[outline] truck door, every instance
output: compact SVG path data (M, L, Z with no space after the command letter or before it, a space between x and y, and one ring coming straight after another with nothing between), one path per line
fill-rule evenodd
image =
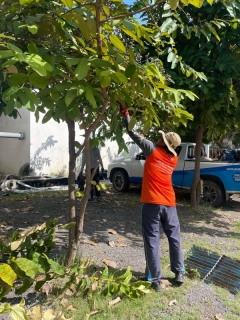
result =
M172 177L172 182L174 187L182 188L180 187L182 187L184 171L184 162L186 150L186 144L183 144L176 148L176 151L178 155L178 161L177 165L174 170Z
M143 173L145 162L146 157L145 156L143 152L137 154L133 160L132 161L132 175L130 179L132 183L141 183L142 181Z
M188 145L186 157L184 162L184 166L183 170L184 170L182 185L183 188L191 188L192 181L193 181L195 166L195 145L190 145L189 147Z

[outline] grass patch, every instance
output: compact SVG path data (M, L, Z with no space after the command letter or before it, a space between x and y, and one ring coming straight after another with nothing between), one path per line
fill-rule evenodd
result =
M195 305L192 309L181 307L184 303L184 294L188 291L192 284L192 281L187 281L182 287L174 286L168 290L164 290L159 293L152 291L140 299L134 301L123 297L119 303L111 307L109 306L109 302L117 297L105 297L98 295L83 298L81 297L68 299L67 303L63 306L58 302L57 307L63 309L68 310L66 314L67 318L73 316L75 320L86 319L89 314L92 314L91 319L105 320L106 319L111 320L122 319L120 320L131 319L131 320L138 319L144 320L147 319L165 319L200 320L202 317L196 317L197 308ZM172 300L177 300L176 304L171 306L169 305Z
M238 295L233 295L227 290L219 287L215 287L215 294L223 300L224 305L227 309L228 311L226 317L224 315L224 319L227 320L239 320L240 318L240 307L239 309L240 301L240 293L236 294Z

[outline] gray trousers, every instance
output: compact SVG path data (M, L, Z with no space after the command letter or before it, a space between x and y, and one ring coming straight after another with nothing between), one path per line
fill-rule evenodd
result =
M171 270L173 273L177 273L183 270L184 266L184 261L181 243L180 234L180 226L178 217L176 207L171 207L157 204L143 203L142 208L142 229L145 253L146 263L146 268L145 275L149 281L158 282L162 276L160 261L159 245L160 237L160 222L162 225L163 230L168 238L170 255Z

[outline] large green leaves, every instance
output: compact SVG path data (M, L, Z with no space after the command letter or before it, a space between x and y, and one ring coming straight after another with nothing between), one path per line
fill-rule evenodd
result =
M66 6L71 9L73 6L73 0L61 0L62 3Z
M13 286L13 282L17 279L17 275L16 274L8 264L2 263L4 264L0 264L0 278L2 281L10 286Z
M25 55L24 61L35 71L41 76L45 76L47 75L47 71L52 71L53 69L51 65L42 59L39 55L35 54L30 54L26 56Z
M167 32L169 34L173 33L178 27L177 23L171 18L169 18L165 20L161 26L161 32Z
M75 70L74 69L74 73L77 79L80 80L84 79L87 75L90 67L90 63L84 58L81 58L80 61L77 66Z
M126 52L126 49L123 43L119 38L117 35L113 34L112 33L109 37L109 38L111 42L115 47L117 49L123 52Z

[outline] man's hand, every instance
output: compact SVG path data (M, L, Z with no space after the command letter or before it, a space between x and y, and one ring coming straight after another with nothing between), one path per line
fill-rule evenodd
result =
M128 116L129 114L129 112L126 106L123 107L120 102L118 102L119 106L120 113L124 116Z

